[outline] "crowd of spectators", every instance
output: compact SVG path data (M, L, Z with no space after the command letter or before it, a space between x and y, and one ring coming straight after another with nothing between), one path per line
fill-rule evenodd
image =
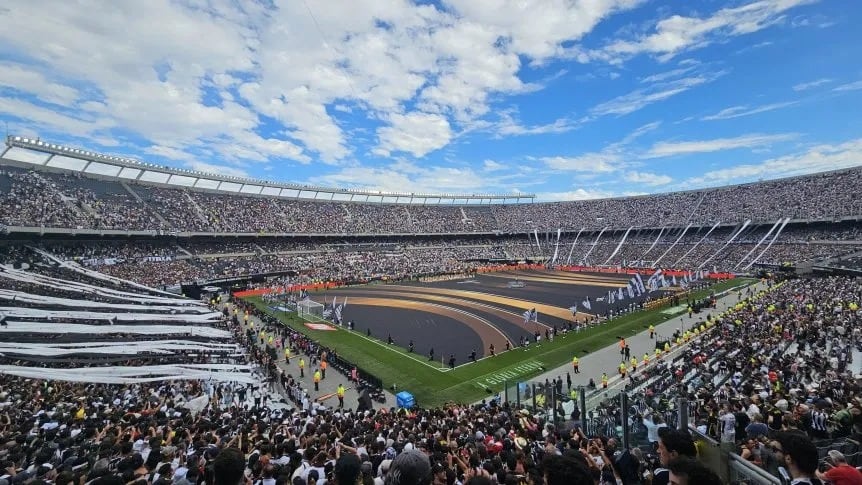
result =
M10 484L166 484L315 483L456 484L519 484L682 483L680 477L713 485L721 480L699 460L692 434L663 425L664 405L676 395L689 397L695 427L700 433L733 445L742 458L778 477L783 466L793 479L862 479L842 439L862 434L862 393L854 354L862 341L862 281L850 277L787 280L755 294L739 293L733 309L706 318L694 313L684 332L670 338L688 342L688 349L646 380L633 376L631 389L648 446L624 449L615 430L587 426L587 412L556 423L543 413L509 403L449 404L436 409L334 408L312 403L296 378L279 372L272 364L275 357L258 344L258 334L241 325L242 305L232 318L229 305L221 322L244 350L241 355L259 370L263 388L225 381L171 380L124 384L103 384L32 379L0 374L0 452L6 465L3 480ZM264 329L299 354L319 359L325 350L301 334L271 325ZM4 261L22 258L23 249L4 253ZM161 357L146 357L133 363L161 363ZM609 415L610 407L589 413ZM51 273L69 277L69 269ZM99 281L79 275L78 280Z
M379 204L355 202L294 200L250 194L230 194L180 188L165 188L142 184L90 179L78 174L61 174L6 167L0 175L0 195L3 201L0 222L7 226L35 226L70 228L137 230L176 232L331 234L415 234L493 232L527 233L536 230L545 231L614 228L684 226L690 223L708 226L717 222L736 224L748 219L761 223L772 223L783 218L831 220L862 214L862 199L858 198L854 181L862 169L811 175L797 178L704 190L612 199L545 203L476 205L422 204Z

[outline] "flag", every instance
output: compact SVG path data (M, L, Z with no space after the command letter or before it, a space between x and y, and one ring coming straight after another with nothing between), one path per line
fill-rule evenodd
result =
M630 284L626 286L628 294L628 295L630 299L634 298L635 297L633 288L631 284Z
M339 324L339 326L342 322L342 313L344 304L342 304L335 307L335 323Z
M343 306L344 307L346 308L348 300L348 297L345 297L344 301Z
M609 291L608 294L608 303L611 304L615 303L615 292L611 291Z
M336 307L336 304L337 296L334 296L332 302L332 307L334 311Z
M637 285L639 289L641 294L645 293L646 289L641 277L640 273L639 272L634 274L637 282Z
M591 310L591 303L589 298L588 298L584 300L583 299L582 306L588 310Z
M672 276L672 286L678 286L678 284L675 276Z
M617 299L620 301L624 300L624 296L623 289L621 286L618 290Z
M523 314L524 320L524 324L527 324L531 317L532 313L528 308Z
M534 307L531 311L531 319L535 322L537 322L538 314L536 309Z

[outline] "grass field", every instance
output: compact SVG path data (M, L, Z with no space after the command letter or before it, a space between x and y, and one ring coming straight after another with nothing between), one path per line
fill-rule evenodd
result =
M522 381L539 374L545 369L552 369L570 362L573 355L583 356L617 342L620 337L628 337L675 316L661 311L667 308L638 312L614 319L610 323L591 328L576 334L572 333L527 349L500 353L496 357L483 359L474 364L457 367L453 370L444 369L440 361L427 362L427 357L408 353L402 348L340 328L335 331L313 331L304 326L304 321L295 315L272 311L260 298L248 298L258 309L276 317L285 324L335 350L343 357L381 379L388 389L394 382L400 390L409 390L420 405L428 407L440 405L448 401L474 402L488 395L485 388L490 385L496 394L502 387L496 384L502 376L512 381ZM706 297L711 290L716 292L753 282L747 279L736 279L717 283L711 289L693 293L695 299Z

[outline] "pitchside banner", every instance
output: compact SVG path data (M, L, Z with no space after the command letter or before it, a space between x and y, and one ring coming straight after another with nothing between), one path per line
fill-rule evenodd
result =
M305 323L304 325L308 328L313 330L326 331L333 331L336 329L330 325L322 323Z

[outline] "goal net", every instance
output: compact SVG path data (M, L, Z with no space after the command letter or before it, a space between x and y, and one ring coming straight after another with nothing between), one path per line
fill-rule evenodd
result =
M313 320L323 320L324 305L309 299L305 299L297 302L297 315L303 318Z

